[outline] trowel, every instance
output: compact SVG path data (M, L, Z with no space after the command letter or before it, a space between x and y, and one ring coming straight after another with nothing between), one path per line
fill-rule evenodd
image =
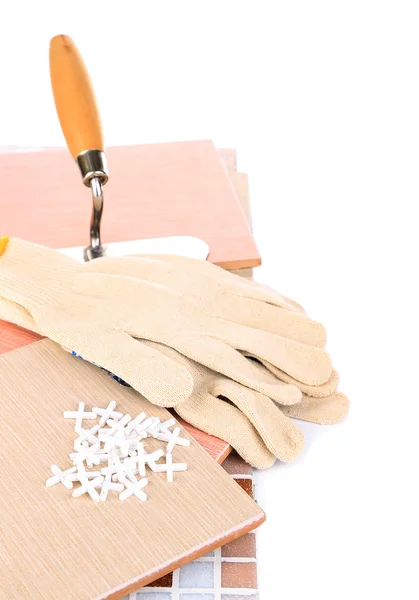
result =
M209 246L201 239L191 236L174 236L112 243L104 245L101 238L101 223L104 206L104 198L103 189L109 177L100 118L91 81L82 57L72 39L66 35L57 35L50 41L50 75L56 109L60 123L68 148L80 171L83 184L90 188L93 205L90 226L90 244L86 247L66 248L59 251L81 262L88 261L105 256L120 256L140 254L166 254L183 256L206 260L209 253Z

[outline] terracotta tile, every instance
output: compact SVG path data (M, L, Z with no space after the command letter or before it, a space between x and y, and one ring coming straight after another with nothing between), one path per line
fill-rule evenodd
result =
M232 452L224 461L222 465L225 470L230 474L235 475L252 475L252 467L247 463L236 453Z
M207 451L215 460L221 464L225 458L231 451L230 445L226 442L214 436L212 436L200 430L183 420L171 409L170 411L177 420Z
M169 573L164 576L148 584L148 587L172 587L173 573Z
M255 534L249 533L227 544L221 548L221 553L223 557L233 557L256 558L256 545Z
M222 576L222 587L227 588L252 588L256 589L257 585L257 574L256 563L247 563L223 562L221 570Z
M235 479L235 480L249 496L253 497L253 481L250 479L243 479L237 478L239 479Z

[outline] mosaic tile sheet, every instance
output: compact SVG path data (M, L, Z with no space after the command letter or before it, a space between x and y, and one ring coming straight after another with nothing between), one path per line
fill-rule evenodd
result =
M258 600L257 586L256 533L249 533L182 567L149 585L126 596L123 600ZM253 495L253 477L251 467L242 460L237 454L233 453L226 459L222 465L225 469L249 495Z

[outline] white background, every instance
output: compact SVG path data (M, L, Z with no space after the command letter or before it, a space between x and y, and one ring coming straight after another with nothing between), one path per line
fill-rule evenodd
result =
M108 145L210 138L219 146L238 149L240 169L249 172L256 238L265 263L256 277L301 302L311 316L325 323L329 336L328 348L341 375L341 388L352 398L351 414L344 424L331 428L302 425L308 436L306 454L295 465L281 465L257 474L257 496L268 517L258 534L260 600L415 599L419 597L418 569L418 332L419 50L419 21L416 2L358 1L203 2L77 1L67 2L3 2L0 22L1 88L0 144L62 145L62 138L54 112L48 77L48 43L53 34L68 33L75 39L89 67L99 99Z

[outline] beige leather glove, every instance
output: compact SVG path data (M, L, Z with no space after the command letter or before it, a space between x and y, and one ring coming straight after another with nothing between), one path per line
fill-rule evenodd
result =
M295 386L268 383L260 380L260 372L237 351L242 350L277 367L303 383L318 385L328 380L332 371L329 357L322 348L310 346L278 335L269 331L270 323L275 327L274 315L269 309L269 319L265 322L266 312L263 308L260 318L261 328L256 328L257 318L250 312L251 327L229 320L218 305L209 301L207 292L194 283L194 274L190 275L190 294L170 288L134 277L93 272L89 264L79 264L53 250L18 240L11 240L0 258L0 288L3 297L18 304L30 312L38 331L91 362L99 365L123 379L152 402L166 406L173 406L186 399L193 390L193 380L186 369L160 352L146 345L143 340L159 342L203 365L284 404L292 404L301 400L301 393ZM238 300L234 314L242 307L241 297L236 294L227 294L230 301ZM269 306L283 313L288 311Z
M245 460L257 468L263 469L271 466L276 458L288 462L295 460L303 450L304 442L304 434L286 415L322 424L336 423L346 415L349 401L341 394L335 394L325 399L315 399L304 396L300 403L290 406L277 406L266 396L245 387L186 358L171 348L152 342L145 342L151 347L185 367L192 376L194 383L194 390L189 399L176 405L175 410L182 418L202 430L228 441ZM34 331L35 325L31 316L26 310L0 297L0 318ZM255 364L260 372L260 378L274 385L275 377L261 365Z

